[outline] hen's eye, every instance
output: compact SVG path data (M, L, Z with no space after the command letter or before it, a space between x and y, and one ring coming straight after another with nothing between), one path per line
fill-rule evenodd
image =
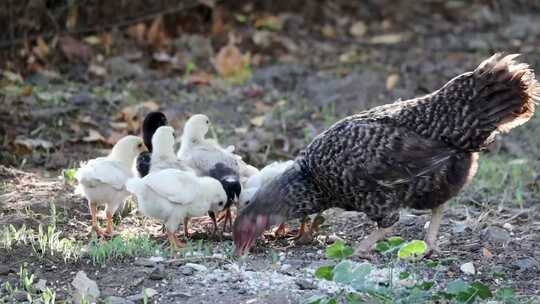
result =
M249 199L248 202L247 200L245 204L248 205L250 203Z

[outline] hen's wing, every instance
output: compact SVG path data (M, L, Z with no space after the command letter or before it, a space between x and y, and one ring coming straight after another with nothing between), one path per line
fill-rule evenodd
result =
M200 186L194 173L190 172L186 172L174 169L166 169L147 175L143 180L146 185L156 193L164 197L171 202L183 205L192 203L199 195L199 190Z
M123 189L126 181L131 175L130 169L124 168L120 163L104 158L98 158L89 161L78 170L76 174L76 179L85 186L95 187L100 183L109 185L118 190Z
M308 165L319 185L327 189L338 189L343 196L353 196L359 192L378 191L385 188L392 188L411 181L416 178L428 175L443 166L455 152L443 143L422 137L402 127L397 127L385 122L368 122L352 117L339 122L331 128L317 137L306 149L303 153Z

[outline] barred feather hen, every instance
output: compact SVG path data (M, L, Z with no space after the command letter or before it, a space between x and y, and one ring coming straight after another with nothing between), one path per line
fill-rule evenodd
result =
M478 153L494 140L496 134L506 132L528 121L533 116L535 104L540 95L540 86L535 79L534 73L527 64L515 62L516 55L503 55L498 53L483 62L473 71L459 75L438 90L425 96L381 106L343 119L315 138L297 157L294 164L282 175L263 187L256 193L247 207L241 211L234 224L233 236L237 254L243 254L251 247L256 238L265 230L284 221L302 217L333 207L363 212L371 219L377 223L379 228L359 243L357 253L368 253L374 244L391 232L392 226L399 218L399 208L432 209L432 217L425 239L430 249L436 249L436 241L444 203L459 192L462 187L474 176L477 166Z

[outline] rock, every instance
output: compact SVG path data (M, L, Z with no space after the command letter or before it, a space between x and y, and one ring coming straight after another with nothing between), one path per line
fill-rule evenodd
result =
M312 282L305 279L297 279L295 282L301 290L310 290L317 289L317 286Z
M127 297L128 300L136 302L139 301L143 300L146 296L147 299L149 299L153 297L159 293L155 290L151 288L144 288L142 292L139 294L134 295Z
M28 299L28 297L27 292L18 290L20 291L15 291L12 295L12 296L18 303L27 301Z
M536 269L540 269L540 263L535 259L531 257L527 257L515 261L511 264L515 266L520 269L518 270L524 271Z
M484 238L493 243L502 244L506 243L510 240L510 236L509 232L502 228L495 226L489 226L484 230L482 234Z
M134 304L135 302L128 300L124 298L114 296L110 296L105 299L105 303L112 304Z
M186 263L185 265L186 267L190 267L197 271L204 272L208 271L208 268L206 266L198 264L192 263Z
M272 33L268 31L264 30L259 30L261 31L256 31L253 36L252 39L255 45L262 47L269 47L272 42Z
M0 276L7 275L14 272L13 269L12 269L7 265L0 265Z
M182 274L186 276L190 276L194 274L195 270L194 268L186 266L181 266L179 269Z
M155 267L157 263L157 262L148 258L138 258L138 259L134 261L134 265L138 266L147 267Z
M38 290L43 291L47 288L46 286L47 280L43 279L39 279L37 283L35 285L34 283L34 288Z
M156 268L150 273L149 278L152 280L161 280L165 278L166 277L166 273L162 270Z
M73 296L76 303L80 303L83 298L90 302L96 302L100 295L100 291L96 282L88 278L84 271L79 271L71 283L75 290Z
M460 269L463 273L471 275L474 275L476 272L474 265L472 262L468 262L463 264L460 266Z
M350 28L349 31L350 34L355 37L359 37L363 36L366 32L367 31L367 27L365 23L361 21L359 21L354 23L353 23Z

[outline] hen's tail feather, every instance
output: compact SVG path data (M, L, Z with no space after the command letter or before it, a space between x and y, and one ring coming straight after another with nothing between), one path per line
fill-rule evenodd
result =
M528 121L534 114L535 104L540 98L540 85L535 78L534 73L527 64L516 62L517 54L505 55L498 53L483 62L473 71L457 76L436 92L414 101L411 107L406 107L398 119L421 135L442 140L456 149L475 152L483 150L494 138L497 133L504 133Z

